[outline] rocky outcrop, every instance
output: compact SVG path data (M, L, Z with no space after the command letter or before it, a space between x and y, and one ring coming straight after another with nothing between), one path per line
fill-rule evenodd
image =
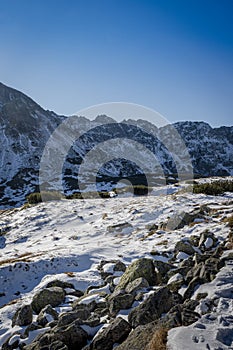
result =
M99 272L103 282L101 286L89 286L85 291L76 290L73 284L57 280L50 282L42 289L36 292L30 305L23 305L16 312L12 320L12 326L27 326L21 333L17 331L7 339L3 346L3 350L11 350L19 348L23 350L43 350L47 349L62 350L113 350L142 350L150 343L152 336L159 328L169 329L181 326L188 326L198 321L204 313L210 312L216 305L216 300L207 299L205 294L198 294L195 299L191 299L197 287L201 284L213 281L217 273L232 256L231 254L221 260L221 254L224 250L225 242L219 242L212 233L204 231L198 236L184 237L175 245L174 250L167 262L150 258L139 258L127 266L120 260L101 261L98 267ZM68 295L72 296L69 311L59 312L57 306L61 306ZM32 338L33 331L41 332L36 338ZM179 252L188 255L183 259L179 259ZM120 274L119 283L115 283L115 276ZM128 313L128 321L120 315ZM26 344L28 337L34 340L30 344ZM223 335L220 331L218 337L222 339Z

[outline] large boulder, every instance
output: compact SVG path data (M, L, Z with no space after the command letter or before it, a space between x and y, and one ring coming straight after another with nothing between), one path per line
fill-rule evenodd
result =
M135 328L140 325L144 325L159 319L162 314L167 312L177 303L181 302L181 297L177 294L172 292L166 287L162 287L156 291L138 306L133 309L129 314L128 319L133 328Z
M122 276L119 283L116 287L116 290L123 289L125 289L128 284L138 278L142 277L146 279L148 281L149 285L156 285L158 282L158 274L155 270L154 264L152 259L144 258L140 258L128 266L125 272Z
M63 289L59 287L49 287L51 288L46 288L37 292L34 296L32 302L32 308L38 315L42 309L47 305L49 304L53 307L57 306L63 302L65 297L65 293Z
M23 306L17 310L12 319L12 327L14 327L16 325L21 326L25 326L29 325L32 321L33 317L33 314L31 305L25 305Z

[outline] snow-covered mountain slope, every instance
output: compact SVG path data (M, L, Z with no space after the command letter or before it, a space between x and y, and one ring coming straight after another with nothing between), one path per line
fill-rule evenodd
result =
M46 144L54 130L58 130L57 137L59 143L52 152L48 151L47 163L43 170L47 188L56 189L57 180L61 175L64 192L71 192L80 188L76 178L88 188L88 176L93 176L93 170L97 170L97 174L102 181L102 188L107 188L104 183L114 178L116 182L123 178L130 178L138 174L153 173L159 178L172 174L192 172L186 160L188 149L193 167L193 172L202 176L227 175L233 175L233 127L211 128L208 124L201 122L182 122L158 128L148 121L141 119L137 121L127 120L117 124L114 120L106 116L97 116L95 120L91 121L84 117L75 117L75 130L69 127L69 123L59 131L58 126L68 118L43 109L30 98L18 91L0 84L0 194L1 208L14 207L22 204L27 194L38 190L40 162ZM85 171L86 179L80 173L80 165L91 153L94 148L98 151L90 158ZM66 149L65 157L61 160L64 164L59 175L54 171L54 167ZM186 147L181 146L179 138L174 130L180 134ZM155 155L155 161L151 161L151 153ZM98 149L99 144L106 146Z
M0 176L0 195L1 207L13 206L18 203L22 203L25 199L25 195L30 192L35 190L35 188L38 183L38 172L40 160L44 146L53 130L58 126L62 118L49 111L45 111L41 107L28 97L20 92L7 87L0 83Z
M231 193L215 197L201 194L175 193L176 187L170 186L171 195L159 196L136 197L84 200L63 200L43 203L24 209L20 208L7 210L0 213L1 234L0 241L0 346L14 333L22 334L25 330L24 326L12 326L12 317L16 310L22 305L30 303L34 294L46 286L50 281L57 280L72 283L76 289L84 291L90 286L102 286L103 281L97 267L101 261L121 260L125 265L129 265L135 259L144 257L158 261L168 262L172 258L177 242L188 240L194 237L200 238L204 232L210 232L222 245L230 233L225 219L232 214L233 197ZM203 349L213 349L221 345L223 350L227 349L224 338L225 330L232 331L231 322L227 328L222 324L220 318L231 321L232 315L232 298L229 287L232 282L232 264L222 268L217 277L211 284L201 286L199 292L209 294L200 305L200 314L203 310L203 317L191 326L175 328L169 332L169 345L171 350L188 349L186 350ZM158 228L171 217L183 212L189 213L200 209L205 207L206 213L204 217L194 220L180 229L172 230L163 230ZM59 313L69 311L72 302L78 298L73 295L69 295L72 291L67 289L66 301L56 309ZM211 311L212 318L204 313L210 299L218 294L219 305ZM172 263L176 265L183 260L190 260L190 256L181 252ZM22 338L22 342L31 342L37 333L32 331L27 339ZM110 284L107 284L96 291L109 293ZM123 310L118 314L126 319L130 310ZM112 264L106 264L105 272L112 271ZM213 242L209 240L204 242L208 250ZM97 330L94 326L88 328L96 334ZM203 256L199 248L195 248L198 255ZM116 281L120 274L116 272L115 275ZM45 332L47 328L42 328L40 332ZM187 286L182 286L183 293ZM149 293L154 292L152 287ZM205 326L208 332L203 331Z

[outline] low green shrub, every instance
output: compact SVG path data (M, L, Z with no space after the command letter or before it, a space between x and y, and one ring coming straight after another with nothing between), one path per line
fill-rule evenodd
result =
M196 193L203 193L207 195L214 195L214 196L223 194L226 192L233 192L233 181L227 180L219 180L217 181L210 182L208 183L198 184L194 184L193 188L193 192Z
M76 192L72 194L66 196L66 199L82 199L83 198L80 192Z
M26 198L28 203L31 204L35 204L39 203L43 201L48 201L59 200L63 198L62 194L60 192L54 191L43 191L41 192L37 192L29 194Z
M231 215L228 219L227 217L227 222L229 227L232 228L233 228L233 215Z

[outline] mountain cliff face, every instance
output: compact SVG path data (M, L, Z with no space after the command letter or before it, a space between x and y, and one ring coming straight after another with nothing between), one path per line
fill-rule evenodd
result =
M93 169L97 170L98 176L103 182L108 178L125 178L144 173L144 164L148 171L161 175L166 175L188 171L183 160L186 155L183 154L176 136L174 130L178 132L187 148L192 162L194 173L203 176L216 176L233 175L233 127L212 128L204 122L180 122L173 125L173 133L170 124L159 129L152 124L144 120L129 120L118 123L106 116L98 116L93 122L83 117L76 117L75 122L77 141L70 147L64 160L64 165L62 169L62 181L64 191L68 193L78 189L77 180L81 163L99 144L107 146L102 148L91 158L84 173L91 175ZM46 144L53 132L67 117L57 115L53 112L45 110L24 94L0 83L0 198L1 204L0 208L4 208L22 204L25 200L26 195L38 189L38 177L41 158ZM57 174L51 174L49 163L47 173L48 188L54 189L50 181ZM57 155L62 152L62 144L68 137L64 134L60 134L61 145L55 150ZM148 150L155 155L157 161L153 163L148 155ZM175 148L179 151L175 159L171 154L170 150ZM51 166L58 160L51 153L50 160ZM138 162L140 157L145 164ZM139 143L140 149L134 151ZM82 175L79 179L82 183ZM107 156L110 151L111 157Z

